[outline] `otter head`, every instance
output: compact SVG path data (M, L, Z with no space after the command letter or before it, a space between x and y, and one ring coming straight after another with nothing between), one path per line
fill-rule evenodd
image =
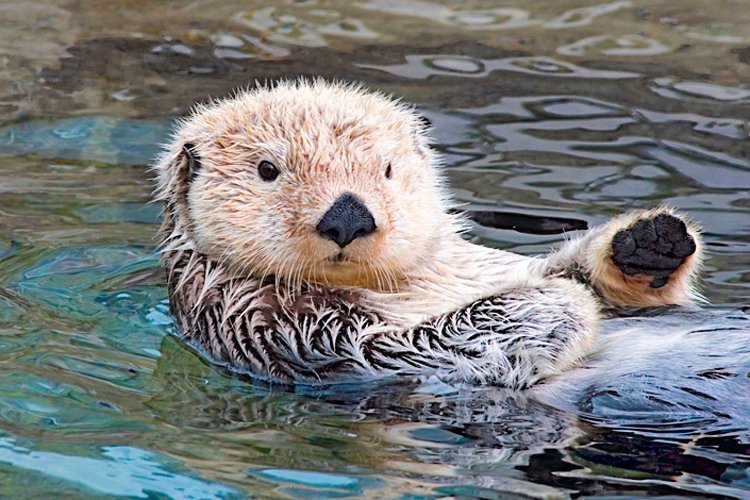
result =
M447 221L448 199L425 133L424 121L410 109L379 94L366 93L359 87L316 81L282 82L275 86L242 93L234 98L200 107L178 127L173 142L156 167L159 178L158 196L167 203L167 216L195 249L238 271L261 275L274 275L292 283L307 280L331 284L390 288L428 257Z

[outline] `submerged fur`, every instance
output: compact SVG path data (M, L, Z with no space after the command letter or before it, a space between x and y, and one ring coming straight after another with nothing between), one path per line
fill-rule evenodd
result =
M413 111L378 94L368 94L361 88L318 81L285 82L200 108L179 127L171 144L156 166L159 183L156 197L165 203L163 259L168 271L170 302L182 335L215 359L235 369L274 381L316 383L401 375L436 374L446 380L496 384L515 388L526 387L578 364L592 348L601 308L691 303L699 298L694 284L702 253L698 227L688 221L687 230L696 243L695 251L658 288L647 274L625 275L613 261L612 242L615 234L659 213L685 219L667 207L625 214L570 241L548 256L533 258L475 245L459 237L465 225L455 214L421 120ZM315 232L315 224L342 193L352 193L371 210L378 229L341 249ZM260 161L273 161L281 171L277 182L258 178L256 168ZM199 169L191 173L185 145L200 159Z

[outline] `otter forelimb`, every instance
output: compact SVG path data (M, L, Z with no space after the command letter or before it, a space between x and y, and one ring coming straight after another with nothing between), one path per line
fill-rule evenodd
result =
M265 282L253 279L234 280L225 278L225 271L196 252L181 250L165 257L171 265L170 300L183 337L209 354L216 361L227 363L232 369L274 382L319 384L399 376L434 375L445 381L483 383L515 388L527 387L572 365L594 336L596 318L590 309L573 302L570 287L580 286L563 280L552 280L543 287L525 287L476 301L456 311L430 319L413 328L398 329L388 325L378 314L363 307L351 293L309 284L291 293L278 288L272 280Z

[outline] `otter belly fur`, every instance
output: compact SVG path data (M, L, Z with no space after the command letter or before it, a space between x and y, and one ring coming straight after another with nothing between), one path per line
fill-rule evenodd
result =
M449 195L423 121L411 108L358 87L315 80L281 83L198 108L182 122L155 167L158 179L157 198L164 203L162 258L167 270L170 303L181 336L222 364L263 379L287 383L326 383L409 375L436 375L443 379L524 388L580 364L594 347L601 312L618 308L690 304L700 299L694 288L703 250L699 227L667 206L624 214L569 241L545 257L528 257L472 244L459 236L467 228Z

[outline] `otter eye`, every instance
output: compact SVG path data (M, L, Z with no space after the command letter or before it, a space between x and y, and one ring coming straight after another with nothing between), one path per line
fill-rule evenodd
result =
M385 176L388 180L389 179L392 177L392 168L391 163L389 163L385 171Z
M258 172L262 179L269 182L274 180L279 176L279 172L276 166L272 163L264 160L265 161L261 161L258 167Z

